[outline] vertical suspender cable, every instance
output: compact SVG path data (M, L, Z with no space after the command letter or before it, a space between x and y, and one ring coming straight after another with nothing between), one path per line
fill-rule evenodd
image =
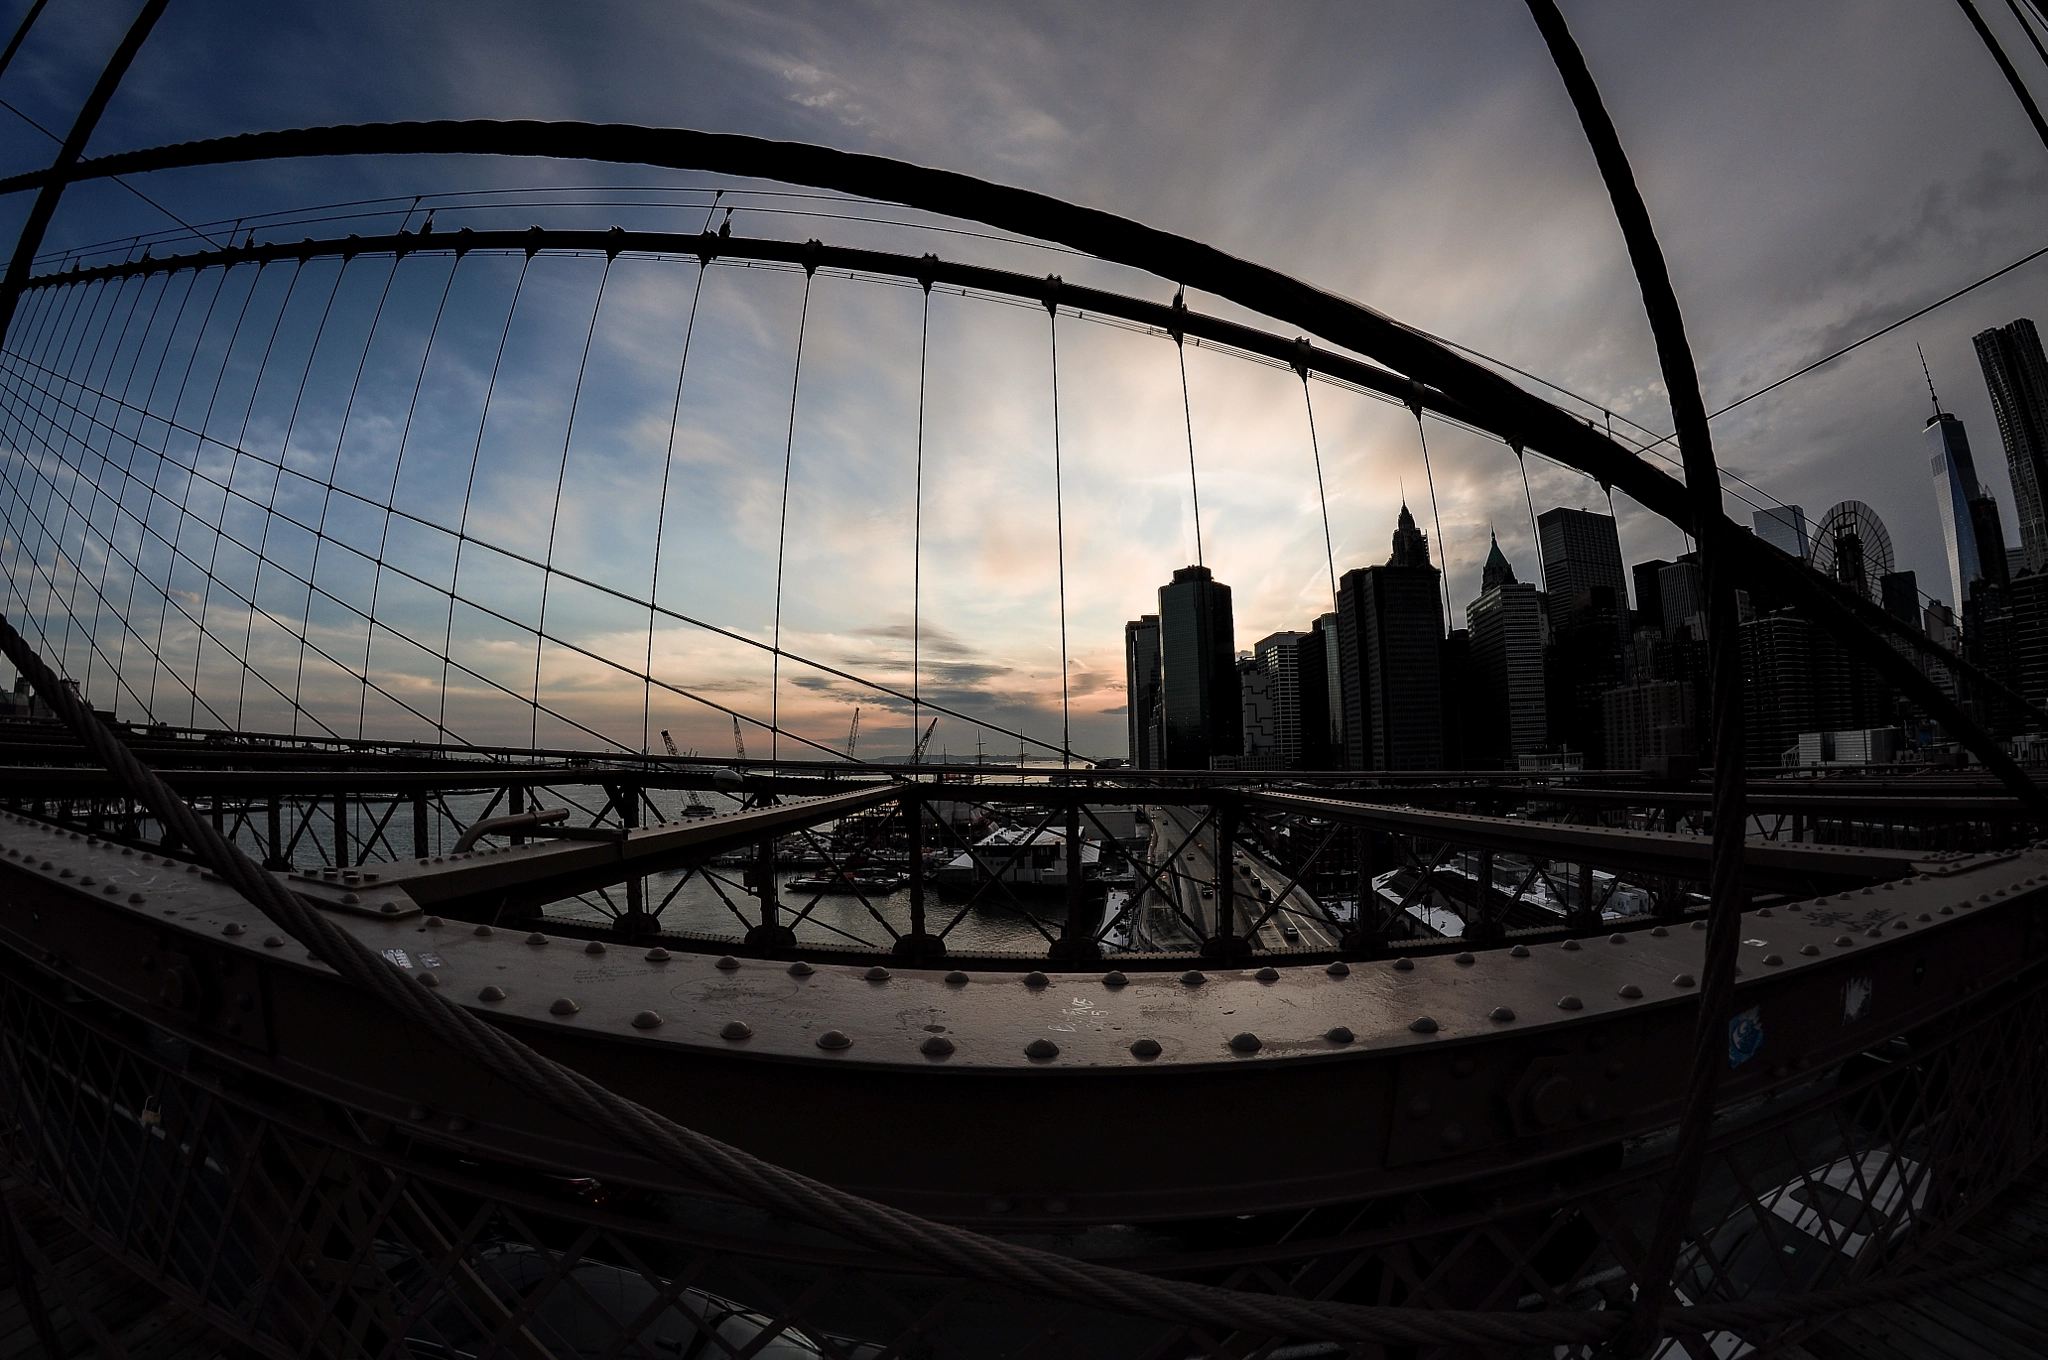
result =
M536 655L529 746L537 747L537 731L540 708L539 695L547 606L552 576L552 556L559 524L559 512L573 430L580 403L580 396L596 325L614 256L608 253L595 299L572 396L572 403L565 429L564 445L558 468L558 477L551 515L549 536L544 560L542 589L536 625Z
M1192 433L1191 401L1185 359L1185 333L1177 323L1172 333L1176 346L1183 397L1184 417L1190 472L1191 500L1194 526L1197 566L1205 565L1199 505L1199 494L1195 450ZM1174 302L1175 313L1185 313L1185 297L1183 289L1177 292Z
M2015 94L2044 145L2048 145L2048 123L2005 52L1971 0L1956 0L1959 5L1990 52Z
M1326 564L1328 569L1333 611L1338 607L1337 587L1334 569L1334 553L1323 470L1320 460L1319 442L1314 419L1312 400L1309 390L1306 363L1298 363L1297 368L1302 380L1305 406L1309 430L1326 546Z
M1431 502L1432 518L1437 536L1440 573L1445 612L1445 621L1448 628L1451 615L1451 599L1449 585L1448 553L1441 526L1421 407L1417 402L1411 408L1415 417Z
M446 714L453 618L457 598L463 546L467 538L467 521L483 439L509 335L532 256L527 254L522 261L497 347L480 414L478 432L474 445L456 533L449 591L449 604L441 658L443 666L436 726L443 740L447 738Z
M1049 318L1056 540L1060 621L1062 717L1062 767L1070 769L1072 760L1070 725L1067 614L1064 553L1063 494L1060 436L1057 343L1057 296L1061 281L1058 276L1048 276L1046 302Z
M653 547L648 612L648 634L643 676L643 709L642 754L648 754L651 725L652 648L657 606L660 557L665 521L666 498L672 471L674 448L680 412L680 403L697 312L709 259L700 259L700 266L694 289L683 342L657 511L657 521Z
M1517 441L1510 445L1516 455L1525 491L1525 499L1531 524L1532 538L1539 574L1539 586L1547 595L1547 565L1544 558L1537 518L1533 508L1533 496L1523 450Z
M923 292L914 483L913 540L913 635L911 757L914 762L918 760L922 728L921 709L921 540L922 486L922 452L924 435L929 329L931 278L920 279Z
M801 372L801 361L807 326L808 303L814 271L807 263L793 371L786 437L785 460L779 517L771 660L771 762L779 757L779 677L781 612L786 546L786 526L793 453L794 425Z

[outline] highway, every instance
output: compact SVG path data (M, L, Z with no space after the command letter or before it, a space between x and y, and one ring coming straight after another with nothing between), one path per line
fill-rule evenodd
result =
M1200 819L1199 812L1182 807L1148 806L1146 810L1154 828L1153 870L1160 873L1169 867L1164 857L1187 840L1168 886L1177 894L1181 912L1208 934L1216 928L1216 836L1214 824L1205 827L1190 841L1187 835ZM1324 920L1305 888L1295 887L1286 905L1258 930L1257 948L1271 950L1292 948L1331 949L1337 947L1339 932ZM1271 904L1259 898L1261 885L1270 894L1279 894L1289 881L1287 872L1258 855L1239 848L1233 927L1240 932L1265 913ZM1300 938L1287 940L1282 927L1292 924Z

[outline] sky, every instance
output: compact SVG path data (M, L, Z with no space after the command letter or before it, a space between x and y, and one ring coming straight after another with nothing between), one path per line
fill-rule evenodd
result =
M1239 647L1328 610L1329 573L1384 560L1401 499L1414 508L1462 617L1493 532L1526 579L1537 574L1521 473L1502 444L1431 421L1428 465L1407 412L1323 383L1311 386L1316 442L1293 374L1190 346L1185 393L1171 340L1030 307L857 279L662 259L415 256L161 277L23 310L9 337L9 596L101 706L170 722L542 743L731 749L730 708L759 756L773 715L784 754L840 748L859 704L862 756L899 756L912 740L909 704L810 663L887 685L920 698L943 706L934 750L1014 754L1017 732L1093 756L1123 754L1122 627L1195 551L1190 437L1205 563L1234 589ZM1571 409L1666 432L1670 417L1634 278L1585 140L1526 10L1515 4L344 4L294 8L174 0L94 136L94 152L290 126L423 118L577 119L743 132L938 165L1112 211L1283 270L1579 394ZM1959 9L1946 2L1683 5L1570 2L1563 6L1622 136L1669 261L1711 411L2042 247L2048 155ZM438 225L702 228L718 191L738 233L940 254L1170 298L1174 283L885 206L800 198L764 182L569 162L395 158L284 163L139 176L132 184L188 224L244 222L262 240L386 231L434 206ZM1921 435L1929 404L1917 346L2017 539L2004 460L1970 336L2048 307L2048 259L2034 262L1714 422L1720 465L1813 517L1845 498L1873 505L1924 592L1950 595ZM7 104L61 133L131 16L129 4L52 5L0 82ZM67 193L45 251L195 248L167 214L104 182ZM1674 556L1686 546L1672 527L1616 496L1625 560ZM1532 458L1533 504L1607 507L1596 483ZM4 109L0 173L46 161L54 144ZM1983 7L2024 75L2048 97L2048 72L2001 5ZM303 210L373 198L361 216ZM170 413L133 429L115 411Z

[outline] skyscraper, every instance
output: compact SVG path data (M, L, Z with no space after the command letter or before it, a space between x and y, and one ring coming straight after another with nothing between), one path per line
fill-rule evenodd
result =
M1681 627L1687 627L1695 640L1704 641L1704 624L1705 598L1702 576L1695 554L1689 553L1659 570L1658 579L1663 631L1667 640L1674 639Z
M1756 510L1753 515L1754 530L1758 537L1792 555L1804 559L1809 553L1808 523L1800 505L1787 505Z
M1543 566L1543 584L1550 597L1553 626L1563 625L1591 606L1594 589L1605 587L1609 592L1604 608L1621 607L1614 623L1617 656L1631 634L1627 619L1628 575L1623 564L1614 517L1586 510L1556 507L1538 516L1538 537Z
M1305 735L1305 747L1312 762L1308 768L1327 769L1344 769L1346 758L1342 689L1343 679L1339 616L1333 611L1317 617L1312 630L1322 650L1321 673L1321 706L1324 722L1320 744L1311 743Z
M1440 652L1444 634L1438 570L1430 564L1426 540L1404 503L1400 511L1390 559L1385 565L1355 569L1340 578L1338 616L1340 672L1347 765L1351 769L1429 769L1441 766Z
M2048 494L2048 366L2034 322L2023 318L1974 336L1974 343L1993 404L2007 456L2025 562L2030 570L2039 573L2048 563L2048 518L2044 518L2044 494Z
M1277 763L1272 768L1322 768L1327 759L1328 725L1324 659L1325 640L1317 632L1282 631L1261 639L1254 647L1255 668L1267 677L1266 684L1272 710L1272 754ZM1247 734L1247 757L1251 753Z
M1191 566L1175 570L1172 581L1159 589L1160 687L1164 737L1158 763L1164 769L1208 769L1213 756L1240 756L1242 748L1241 697L1237 671L1230 587L1215 581L1205 566Z
M1969 584L1983 574L1972 506L1981 494L1964 426L1960 420L1937 407L1924 429L1953 598L1958 606L1967 599Z
M1159 753L1153 747L1152 722L1159 695L1160 659L1159 619L1158 615L1144 615L1125 624L1128 759L1132 766L1138 768L1159 768Z
M1471 735L1475 767L1513 765L1515 756L1540 750L1546 742L1544 642L1541 606L1535 584L1519 582L1495 539L1484 568L1482 594L1466 608L1477 712Z
M1661 634L1664 630L1661 590L1659 584L1659 572L1673 563L1663 559L1654 559L1634 564L1631 568L1635 597L1634 625L1636 629L1648 628L1655 629Z

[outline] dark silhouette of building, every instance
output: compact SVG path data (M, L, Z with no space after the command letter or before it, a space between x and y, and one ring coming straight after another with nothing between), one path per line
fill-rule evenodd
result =
M1674 638L1681 628L1689 628L1694 637L1703 639L1705 603L1703 580L1695 553L1687 553L1658 572L1658 586L1661 602L1662 625L1667 640Z
M1354 769L1430 769L1442 766L1440 654L1444 632L1438 570L1430 564L1426 540L1404 503L1400 511L1390 559L1385 565L1354 569L1340 579L1338 604L1340 674L1347 767Z
M1626 625L1626 605L1607 584L1585 587L1576 605L1559 620L1553 596L1552 630L1545 657L1546 705L1549 745L1557 750L1582 752L1586 768L1608 768L1603 696L1626 680L1622 639Z
M1667 772L1673 759L1697 756L1693 687L1685 681L1645 679L1618 686L1601 695L1604 732L1603 764L1609 769L1634 770L1653 768L1662 761Z
M1616 657L1632 632L1627 614L1629 579L1622 560L1614 517L1587 510L1556 507L1538 516L1538 539L1543 568L1543 586L1550 599L1553 625L1563 625L1589 606L1606 610L1613 636ZM1591 606L1594 590L1606 590L1605 605Z
M1995 499L1986 494L1972 500L1969 507L1979 553L1980 576L2001 586L2009 583L2011 576L2010 554L2006 546L2002 522ZM1957 608L1967 597L1967 589L1958 599Z
M1651 627L1662 634L1664 630L1661 590L1659 584L1659 572L1673 564L1661 558L1635 564L1630 570L1633 581L1635 604L1632 631Z
M1128 759L1135 768L1160 768L1159 754L1154 745L1154 719L1159 700L1160 656L1159 616L1146 615L1125 624Z
M1473 720L1469 728L1474 768L1512 766L1518 756L1540 751L1548 739L1542 602L1535 585L1518 581L1495 538L1482 574L1482 594L1467 607L1475 700Z
M2037 704L2048 703L2048 574L2023 570L2006 584L1978 581L1965 608L1964 633L1966 657L2008 687ZM1976 718L1996 734L2006 737L2032 726L2024 710L1991 692L1970 695Z
M2038 574L2048 563L2048 519L2044 519L2044 494L2048 494L2048 366L2034 322L2025 318L1976 334L1974 342L1996 415L2007 458L2026 567Z
M1779 611L1739 626L1743 670L1746 761L1752 766L1777 766L1785 763L1785 752L1796 746L1800 732L1816 730L1814 643L1815 631L1809 621L1790 611Z
M1919 627L1921 613L1916 573L1912 570L1888 572L1880 580L1880 596L1884 609L1914 629Z
M1330 755L1325 640L1320 632L1283 631L1269 635L1254 645L1252 668L1261 678L1266 701L1271 710L1270 735L1260 742L1260 768L1295 769L1327 768ZM1254 754L1251 732L1247 729L1245 755L1248 769ZM1247 715L1255 710L1248 701Z
M1317 617L1312 629L1322 656L1321 672L1323 710L1325 721L1320 743L1312 743L1305 734L1305 759L1311 761L1309 769L1342 769L1347 761L1343 718L1341 644L1338 614L1333 611Z
M1475 743L1479 734L1478 702L1469 629L1452 629L1444 641L1441 665L1441 708L1443 720L1442 745L1444 768L1456 770L1475 768L1478 751Z
M1159 766L1176 769L1207 769L1216 757L1236 758L1242 755L1241 688L1238 680L1230 587L1215 581L1206 567L1190 566L1175 570L1172 581L1159 589L1160 687L1164 734Z

